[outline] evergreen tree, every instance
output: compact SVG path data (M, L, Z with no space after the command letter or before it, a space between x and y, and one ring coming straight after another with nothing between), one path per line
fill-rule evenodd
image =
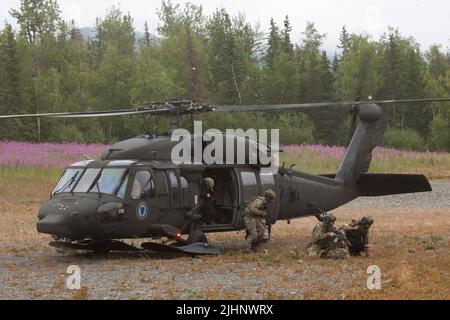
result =
M249 90L252 86L253 77L252 73L257 63L253 57L256 47L257 39L256 41L257 33L240 17L233 20L225 10L226 9L222 9L215 12L209 21L207 26L209 47L211 51L210 57L211 61L212 82L211 90L213 97L213 101L220 104L242 103L246 100L251 99L251 93Z
M450 96L450 61L441 50L440 46L434 45L429 48L425 55L427 66L425 77L426 85L426 96ZM429 103L432 119L429 124L428 147L434 150L450 150L450 105L449 101L444 103Z
M271 17L270 24L270 29L269 34L267 51L265 59L265 61L268 67L272 67L273 61L275 57L278 53L280 48L281 36L280 38L279 30L274 21Z
M151 46L151 35L149 30L148 23L146 20L144 26L144 30L143 47L146 48L150 48Z
M159 52L159 59L163 66L170 70L171 80L179 90L177 90L183 97L194 100L208 100L208 90L210 83L210 67L208 61L208 57L209 53L206 45L205 24L205 17L203 16L202 7L187 3L182 11L179 5L174 5L169 1L167 2L163 1L161 9L158 14L162 24L157 28L163 37L163 40Z
M61 19L61 12L57 3L56 0L21 0L20 9L13 9L9 12L13 18L16 18L20 28L20 32L22 36L25 36L30 44L34 44L38 41L42 39L42 37L51 37L56 35L63 23Z
M349 49L351 44L351 36L347 31L345 25L342 28L339 38L339 43L338 48L342 50L342 56L346 56L345 55Z
M0 114L10 114L25 113L28 111L23 109L20 86L21 85L20 58L18 45L13 31L11 25L6 24L4 30L0 32ZM0 139L14 140L25 139L30 139L33 135L21 119L10 119L0 126Z
M282 32L282 50L291 57L293 56L294 47L292 43L290 38L290 34L292 30L292 28L290 24L288 16L286 15L284 22L284 28Z

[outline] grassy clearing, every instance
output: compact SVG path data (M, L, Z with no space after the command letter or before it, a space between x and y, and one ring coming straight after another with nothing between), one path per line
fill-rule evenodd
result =
M0 167L0 241L9 241L14 242L23 240L32 242L39 238L35 230L35 224L37 220L37 213L42 202L46 200L59 177L61 173L59 169L45 169L37 167Z
M133 293L133 289L144 289L153 294L145 297L155 299L179 298L181 293L186 294L189 299L235 299L239 298L258 299L450 299L450 274L447 269L450 264L450 209L348 209L344 207L336 210L339 224L369 213L375 220L371 236L372 249L370 258L354 258L344 261L330 261L310 258L306 256L305 246L316 219L306 218L293 221L290 225L279 221L273 228L273 240L260 253L244 255L244 234L235 232L209 235L212 241L225 248L225 254L217 257L201 257L201 264L189 257L181 257L173 259L162 259L145 255L125 255L94 260L89 263L118 273L121 267L126 266L127 274L132 270L139 270L137 284L118 278L110 279L114 285L111 289L121 297L144 298ZM36 215L41 202L46 199L59 175L59 170L45 170L30 168L23 171L19 168L0 169L0 252L6 252L18 257L27 257L27 253L40 250L47 269L63 270L69 262L61 265L49 258L45 258L47 252L52 252L47 246L48 236L39 234L35 231ZM192 273L198 274L199 279L206 274L226 275L231 274L241 280L230 283L220 276L210 280L215 284L198 289L183 288L177 277ZM382 273L382 290L374 291L366 289L367 269L371 265L380 266ZM8 261L2 261L1 267L5 272L17 274L17 279L22 279L33 265L24 266ZM33 287L28 280L17 281L17 286L31 292L31 296L46 297L50 294L43 289ZM69 299L86 299L94 296L96 288L92 285L86 285L80 292L70 292ZM52 288L56 297L67 294L58 277ZM161 275L173 273L169 279L152 278L148 272L154 269L161 270ZM34 267L41 269L44 263L39 263ZM75 263L79 258L74 257L69 260Z

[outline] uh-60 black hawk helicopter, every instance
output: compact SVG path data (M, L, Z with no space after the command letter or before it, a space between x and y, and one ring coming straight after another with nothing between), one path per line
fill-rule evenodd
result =
M171 101L150 104L140 108L106 111L11 115L0 116L2 118L50 117L55 118L102 117L139 114L170 116L173 129L177 124L180 116L208 112L265 111L327 107L341 107L349 109L359 121L337 174L313 175L282 167L277 172L266 174L263 169L268 165L260 162L239 164L206 164L199 161L188 164L174 164L171 159L172 148L179 142L172 140L170 136L159 136L145 135L116 143L103 153L99 160L80 161L69 166L62 175L49 200L43 204L38 215L37 232L53 235L56 240L50 243L53 247L99 251L134 251L146 249L194 254L218 254L220 249L208 244L205 233L231 231L244 229L242 214L248 202L267 189L272 189L277 196L268 209L267 223L271 225L277 221L309 216L318 216L321 212L334 209L360 196L375 196L432 191L426 176L415 174L385 174L367 173L375 145L374 136L376 125L383 112L378 105L398 103L438 101L449 101L449 98L399 100L306 103L302 104L214 106L190 101ZM213 177L215 184L215 209L218 216L216 221L205 223L199 208L202 189L202 180L206 177ZM142 243L140 248L127 244L120 239L150 238L149 242ZM243 138L246 145L253 143L247 137L235 137L236 141ZM192 149L197 139L203 139L192 134ZM170 240L164 244L154 241L162 238ZM201 148L206 148L209 142L201 141Z

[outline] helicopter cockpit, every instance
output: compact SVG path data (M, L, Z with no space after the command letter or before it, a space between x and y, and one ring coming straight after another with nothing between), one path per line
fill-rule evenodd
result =
M95 166L91 167L88 165L94 161L92 160L75 163L68 167L60 179L57 185L52 193L52 197L61 193L101 193L115 196L124 199L129 175L129 168L135 161L112 161L103 166Z

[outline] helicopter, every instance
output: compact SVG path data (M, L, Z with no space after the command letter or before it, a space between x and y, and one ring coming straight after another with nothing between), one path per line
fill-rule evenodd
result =
M55 239L48 244L59 249L85 250L97 252L149 250L191 254L218 254L222 251L209 243L205 234L215 232L239 231L245 228L242 216L247 204L256 196L271 188L276 194L276 199L269 204L266 222L270 226L281 220L288 221L297 218L315 216L319 219L321 213L334 209L362 196L368 197L432 191L429 181L422 174L390 174L368 173L373 151L376 145L374 141L375 128L382 115L380 105L387 104L438 101L449 101L450 98L396 100L304 103L296 104L254 105L214 105L186 100L177 100L152 103L136 108L101 111L3 115L0 119L17 118L69 118L106 117L139 114L146 114L170 117L172 130L176 130L181 116L189 116L209 112L241 112L309 109L313 108L338 107L351 111L358 123L338 171L334 174L314 175L283 166L274 172L267 172L267 165L257 156L257 161L250 162L248 153L243 163L222 163L206 164L203 160L177 164L172 161L172 151L179 141L174 141L170 135L143 135L115 143L105 151L98 160L82 160L67 167L47 201L40 208L36 227L38 232L50 235ZM214 182L216 219L211 222L203 218L201 208L204 177L211 177ZM193 149L198 148L198 142L202 151L210 144L198 135L191 135L188 143ZM271 157L281 150L272 150L266 145L256 142L256 153L269 150ZM126 239L150 239L139 247L125 243ZM255 143L247 137L232 136L234 140L248 146Z

